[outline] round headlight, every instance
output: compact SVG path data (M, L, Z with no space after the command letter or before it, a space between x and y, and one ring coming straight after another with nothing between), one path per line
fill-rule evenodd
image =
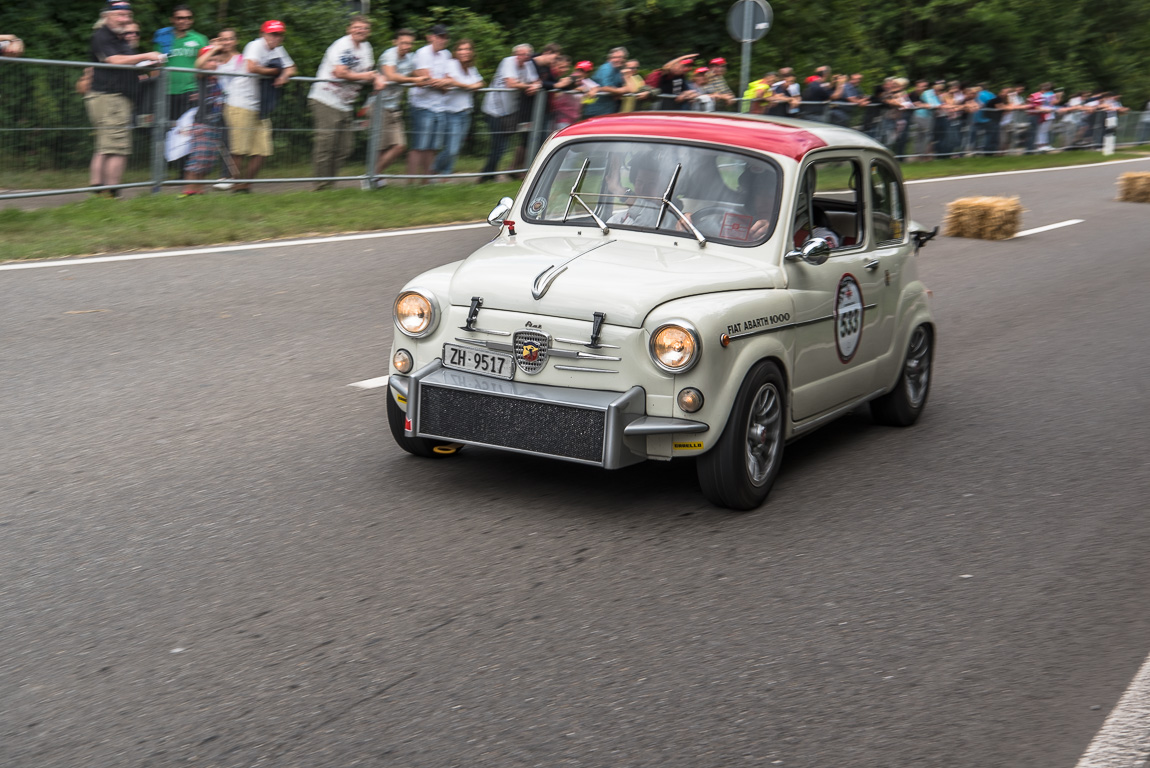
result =
M393 356L393 365L399 373L406 374L410 372L413 366L413 359L411 355L406 349L398 349Z
M699 345L694 331L680 325L670 324L659 327L652 335L650 346L651 355L658 366L671 373L682 373L691 368L698 359Z
M395 323L400 330L407 335L417 337L425 335L433 329L435 317L434 306L429 298L418 292L409 291L401 294L395 301L394 310Z

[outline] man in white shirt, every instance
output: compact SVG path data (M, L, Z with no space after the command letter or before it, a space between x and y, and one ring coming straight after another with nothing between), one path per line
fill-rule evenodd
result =
M353 16L349 23L347 35L334 42L326 51L317 72L317 80L310 89L308 99L314 122L313 175L320 180L337 176L351 149L352 137L353 107L362 84L371 82L377 91L384 86L383 76L376 72L372 46L366 41L371 31L370 20L363 16ZM316 190L332 187L333 182L322 180L317 183ZM342 82L324 82L335 78Z
M376 166L376 173L382 173L402 155L407 146L401 104L401 100L404 84L414 84L419 80L414 76L415 66L415 55L412 51L415 33L411 29L404 28L397 31L393 40L394 45L380 56L378 65L387 85L380 94L383 110L382 133L380 141L380 152ZM384 178L376 181L379 186L386 184Z
M539 76L532 62L533 47L528 44L519 44L513 50L513 55L502 60L491 83L491 89L514 89L513 91L492 90L487 93L482 108L487 120L491 142L489 155L482 173L492 173L496 170L516 127L519 100L521 96L533 96L540 88ZM480 176L479 183L495 180L493 176Z
M412 121L412 142L407 159L407 174L418 175L429 175L437 151L443 148L446 126L443 98L444 91L453 84L447 72L452 56L446 49L449 39L448 28L441 24L435 24L426 36L429 44L416 51L414 73L419 85L410 90L408 100Z
M240 178L255 178L263 164L264 158L272 155L271 118L261 118L261 78L238 77L228 92L225 116L232 145L233 164L237 167ZM247 73L275 79L269 82L275 88L282 88L296 72L294 62L282 45L286 28L280 20L268 20L261 27L261 36L246 45L242 54ZM234 188L233 192L250 193L250 184L241 184Z

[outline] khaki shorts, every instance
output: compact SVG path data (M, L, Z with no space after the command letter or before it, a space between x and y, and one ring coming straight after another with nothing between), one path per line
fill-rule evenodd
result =
M95 131L95 154L120 155L129 156L131 152L132 103L128 97L123 94L94 92L85 96L84 102L87 113Z
M386 149L392 146L405 147L406 143L402 111L398 109L393 110L384 108L383 113L383 123L380 144L381 149Z
M225 121L229 130L230 153L239 156L260 156L267 157L272 156L271 119L260 120L257 111L226 105L224 109Z

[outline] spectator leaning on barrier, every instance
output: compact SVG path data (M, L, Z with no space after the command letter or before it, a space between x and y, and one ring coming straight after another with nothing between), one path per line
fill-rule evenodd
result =
M709 67L697 67L692 73L691 80L688 86L696 93L690 104L691 111L706 112L715 112L715 100L706 90Z
M85 95L85 107L96 133L95 149L90 165L90 186L95 187L119 185L131 151L132 98L138 85L138 72L95 67L90 88ZM136 65L145 62L157 65L163 63L164 55L154 52L136 53L122 34L133 18L130 3L119 1L107 3L90 41L90 53L92 61L116 65ZM118 190L107 190L106 195L116 197Z
M226 97L217 77L200 73L197 77L199 89L198 107L191 135L191 148L185 167L185 179L190 180L203 180L215 166L217 159L226 151L223 145L223 107ZM211 71L217 70L220 64L227 62L231 55L226 49L209 45L201 49L200 55L193 64L196 69ZM179 197L186 198L206 193L203 185L187 185Z
M600 67L593 78L598 85L598 94L596 99L592 104L584 106L583 117L591 117L609 114L619 111L619 99L627 90L627 86L623 78L622 70L628 55L627 49L623 47L615 47L608 52L607 59Z
M551 66L563 52L559 44L553 42L547 44L531 59L539 79L539 89L532 99L522 99L520 103L518 121L521 126L527 126L527 131L520 131L520 141L515 150L513 162L514 167L524 167L530 135L536 135L536 146L541 146L549 133L548 128L552 118L549 112L550 92L555 90L557 80L552 73ZM536 123L536 101L543 100L541 119Z
M0 55L13 58L22 56L24 52L24 44L22 40L15 35L9 34L0 34Z
M797 81L796 75L791 67L786 67L779 70L780 80L773 85L773 92L778 98L774 100L767 110L767 114L781 116L797 117L800 109L801 95L801 87Z
M825 121L827 117L826 103L830 101L832 91L826 79L829 74L829 68L820 66L814 75L809 76L806 80L806 86L802 93L801 116L806 119L818 121Z
M505 58L500 62L490 87L494 89L514 89L510 91L502 90L491 90L486 94L482 108L487 120L490 137L490 151L482 172L489 174L496 171L509 142L511 133L515 131L520 94L533 95L538 89L538 76L530 59L533 52L532 45L520 44L513 49L513 55ZM480 176L479 184L494 180L492 176Z
M256 178L265 158L273 154L271 119L263 114L269 111L270 93L259 83L262 78L275 78L266 81L272 88L281 89L296 72L294 62L282 44L287 29L280 20L268 20L261 27L261 36L246 45L243 52L246 72L264 77L260 78L247 77L237 78L228 93L225 117L232 145L232 156L241 178ZM245 183L234 188L233 192L246 193L251 191L250 184Z
M446 132L444 147L436 156L432 169L432 173L448 175L454 172L455 163L464 139L469 131L473 109L473 93L484 86L484 80L475 66L474 44L470 39L464 39L457 42L454 51L454 58L449 61L447 76L451 81L451 85L443 96L444 113Z
M363 84L371 83L376 91L384 86L383 76L376 72L373 48L367 40L371 31L371 21L363 16L353 16L347 28L347 34L334 42L325 52L316 75L317 80L309 90L308 101L314 123L314 146L313 150L314 176L321 179L337 176L351 150L353 134L354 105ZM317 182L316 189L320 190L331 187L334 182L322 180ZM323 82L335 78L342 82Z
M411 114L413 136L407 159L407 173L414 175L426 175L430 173L436 153L443 148L446 131L446 119L443 98L445 91L452 85L448 75L448 66L453 56L446 50L449 40L449 30L443 24L436 24L428 31L427 44L415 53L415 75L420 83L409 92L409 106Z
M631 59L626 62L622 71L624 81L627 91L620 99L620 112L631 112L648 105L657 92L656 88L646 85L643 78L638 73L640 66L639 60Z
M688 54L673 59L665 64L659 71L659 76L656 82L656 86L661 94L656 108L666 110L689 110L693 101L697 98L698 92L691 88L685 77L687 71L697 54Z
M407 146L401 103L404 86L416 83L418 79L415 75L415 55L412 51L415 35L413 30L404 28L397 31L393 41L393 46L382 53L378 62L378 66L387 84L380 94L383 109L382 134L380 141L380 152L376 165L376 173L382 173L402 155ZM377 179L376 186L386 186L386 179Z
M572 71L566 88L552 93L551 98L551 108L554 119L553 130L561 130L579 121L584 104L594 100L597 84L586 75L594 69L591 61L579 61ZM569 64L569 60L563 57L556 63L561 74Z
M743 95L743 100L739 111L755 114L765 114L773 95L772 88L778 80L778 74L774 71L768 71L760 80L751 81Z
M704 84L701 88L702 92L710 96L716 107L721 107L728 110L736 98L726 81L727 63L723 57L717 57L710 60Z

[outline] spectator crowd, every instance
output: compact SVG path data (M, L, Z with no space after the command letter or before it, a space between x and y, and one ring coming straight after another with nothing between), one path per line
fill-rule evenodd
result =
M644 109L745 112L820 121L861 130L891 148L897 155L918 157L1046 151L1052 147L1097 146L1117 124L1117 115L1127 111L1119 94L1108 92L1066 92L1045 82L1031 92L1019 83L992 90L987 84L887 77L868 93L861 74L841 74L824 65L800 81L792 67L779 68L750 83L740 99L729 87L726 60L691 53L676 57L643 76L640 63L623 47L610 48L602 64L573 60L554 42L537 51L529 44L515 45L487 82L475 65L475 45L468 39L451 41L449 28L439 23L427 30L420 47L414 29L400 29L377 59L370 43L371 20L354 15L343 36L328 46L306 97L313 124L313 174L317 190L331 187L351 151L356 117L380 117L375 168L378 175L406 155L406 175L418 177L453 173L458 155L471 130L476 90L488 88L478 105L490 139L479 183L494 179L514 142L510 168L523 168L530 143L585 118ZM133 113L147 109L139 95L165 65L189 70L167 72L167 112L187 140L169 154L188 183L182 195L201 195L219 163L225 176L215 187L237 193L250 192L250 184L227 179L255 179L273 150L271 115L297 68L285 45L288 30L281 20L264 21L259 36L240 48L236 29L223 29L212 39L194 30L195 16L187 5L174 6L170 25L152 35L154 51L139 51L140 35L129 0L106 0L91 37L89 60L122 68L89 67L77 85L96 136L89 181L99 194L114 196L130 154ZM24 52L19 37L0 34L0 55L17 56ZM1138 142L1150 139L1149 103L1139 121ZM356 110L362 94L368 102Z

